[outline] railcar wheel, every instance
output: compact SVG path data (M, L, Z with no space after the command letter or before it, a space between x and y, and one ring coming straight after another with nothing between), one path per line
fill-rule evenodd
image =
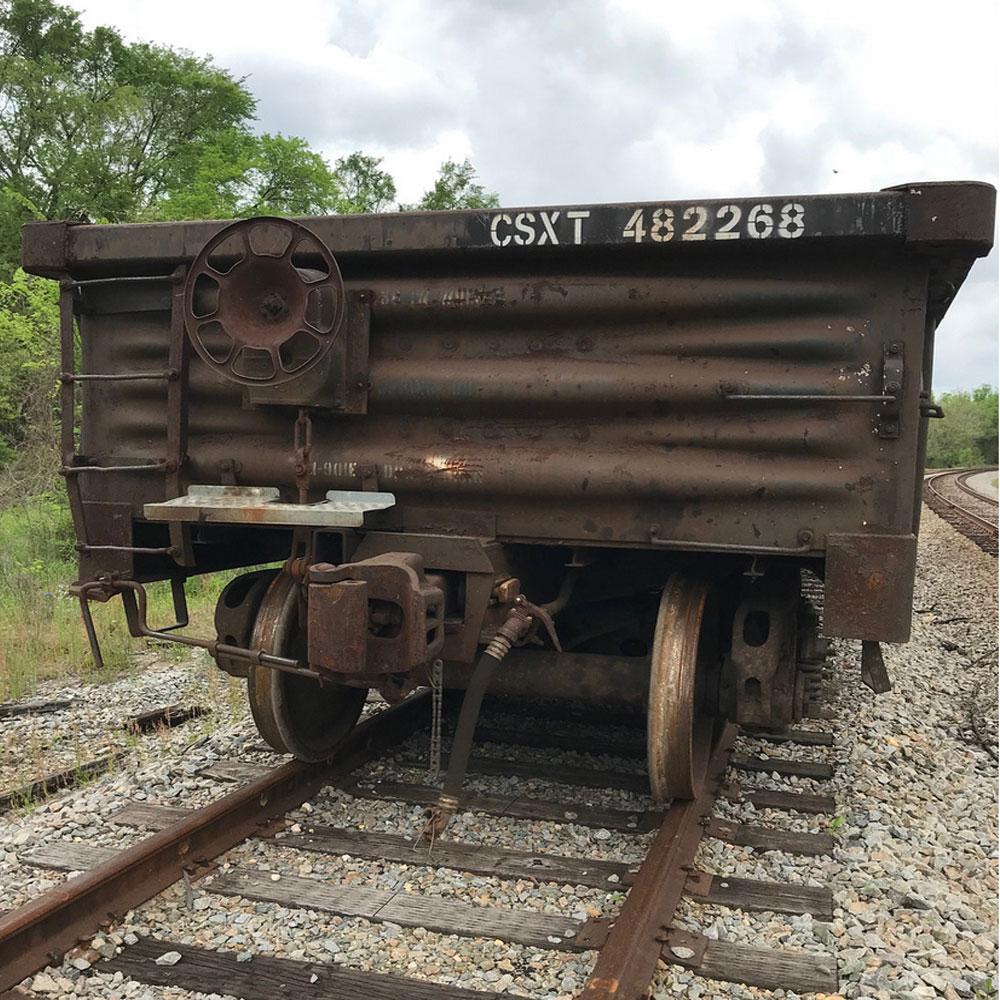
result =
M704 783L708 762L721 725L717 712L720 669L719 640L719 617L709 582L676 572L669 579L662 593L655 629L651 660L647 729L647 750L649 777L653 799L660 804L675 799L693 799L699 794Z
M278 573L278 569L269 569L241 575L232 579L220 594L215 611L215 624L218 641L223 644L241 647L252 647L252 636L257 614L268 588ZM217 652L215 658L219 668L234 677L244 678L248 676L249 662Z
M321 685L309 677L251 664L248 674L248 692L251 711L259 733L268 744L280 753L290 753L300 760L316 762L330 758L355 725L365 702L367 688L335 684ZM306 636L299 624L298 586L289 574L282 572L271 583L258 611L253 632L252 646L280 656L302 659L306 646Z

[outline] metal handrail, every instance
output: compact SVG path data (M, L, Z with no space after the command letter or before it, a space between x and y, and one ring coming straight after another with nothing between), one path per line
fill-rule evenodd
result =
M164 460L154 463L148 463L133 465L116 465L108 466L86 465L65 465L61 467L61 474L68 476L86 473L135 472L161 472L169 471L170 463Z
M174 280L174 274L163 274L159 275L118 276L88 279L71 280L66 283L74 288L100 285L124 283L155 282L168 282Z
M723 393L724 398L734 400L752 400L809 402L884 403L896 401L897 397L893 395L852 395L830 394L776 394L754 393Z
M146 380L171 381L179 377L179 372L172 368L159 371L128 373L108 373L78 374L70 372L61 372L58 377L63 384L72 383L106 381L133 381Z

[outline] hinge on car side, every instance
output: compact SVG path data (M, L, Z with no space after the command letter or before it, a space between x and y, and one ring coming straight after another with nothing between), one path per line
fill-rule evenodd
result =
M880 404L876 420L876 432L881 439L897 439L900 434L900 420L904 373L904 361L903 346L901 342L894 341L883 345L883 394L894 398Z

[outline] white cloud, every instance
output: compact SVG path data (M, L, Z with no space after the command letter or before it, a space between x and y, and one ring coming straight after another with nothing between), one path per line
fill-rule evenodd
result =
M898 0L847 0L825 5L808 0L716 0L696 5L634 0L302 0L286 8L243 0L172 0L169 15L151 0L86 0L85 24L112 23L129 36L205 52L247 80L259 100L260 128L302 135L331 159L358 147L385 158L404 201L419 198L445 157L471 157L485 185L511 204L871 190L912 180L969 178L996 182L1000 81L995 46L1000 16L993 0L953 0L944 8ZM941 330L937 383L944 388L995 380L997 351L996 255L978 265Z
M974 266L973 275L963 286L938 328L935 340L935 357L934 388L939 392L988 384L997 385L997 330L998 326L996 268L980 262Z
M441 164L450 158L458 162L475 156L471 141L467 133L459 129L446 129L437 134L432 144L426 147L394 148L390 147L385 151L383 165L397 180L398 198L401 203L412 203L419 200L429 184L427 178L435 177Z

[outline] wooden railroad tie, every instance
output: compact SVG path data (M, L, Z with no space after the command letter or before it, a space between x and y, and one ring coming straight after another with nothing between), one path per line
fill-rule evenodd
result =
M635 868L625 863L501 849L453 841L437 841L431 849L398 835L317 826L307 833L286 836L275 842L283 847L326 854L437 868L446 868L504 879L520 879L587 886L611 891L631 884ZM687 879L686 894L698 901L741 909L811 915L820 920L832 920L833 897L828 889L722 876L696 870ZM21 859L29 865L63 871L85 871L111 859L119 852L114 848L59 841L35 849ZM176 821L178 809L159 813L133 811L117 815L117 823L124 818L147 827L149 819L159 816L165 825Z

